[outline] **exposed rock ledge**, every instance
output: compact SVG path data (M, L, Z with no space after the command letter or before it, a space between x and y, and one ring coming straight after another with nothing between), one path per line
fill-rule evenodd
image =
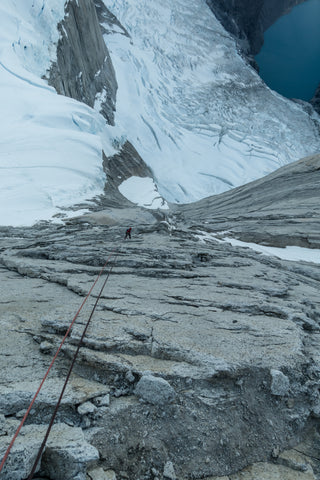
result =
M42 224L26 229L2 228L0 241L1 283L0 323L5 335L0 336L0 450L2 454L11 438L9 434L25 410L63 335L106 258L116 245L121 245L119 256L87 335L58 419L69 451L57 452L55 444L48 444L37 477L54 480L84 480L88 470L87 479L178 479L265 480L269 479L314 480L320 477L319 457L320 377L319 266L311 264L284 261L213 241L199 242L195 229L213 231L215 220L212 210L214 199L209 199L207 204L184 210L185 221L174 224L171 218L145 226L134 224L132 241L123 242L123 227L76 223L64 226ZM288 191L307 192L310 176L316 185L318 172L316 160L309 159L293 165L260 183L260 199L256 183L217 198L228 226L228 211L245 205L245 194L256 204L252 209L257 232L268 220L263 213L272 179L275 206L280 205L281 192L285 190L291 199L287 201L286 219L294 215L298 203L311 210L311 194L315 209L319 208L319 188L294 201ZM2 480L22 480L30 462L27 447L30 432L40 432L46 424L90 308L88 306L78 320L33 411ZM305 216L305 231L311 231L314 224L312 216ZM87 455L85 465L76 453L82 447ZM33 451L39 446L41 436L33 434ZM295 236L288 221L288 239ZM22 465L22 470L13 470L13 465ZM230 218L230 230L237 220ZM61 453L64 462L57 461Z

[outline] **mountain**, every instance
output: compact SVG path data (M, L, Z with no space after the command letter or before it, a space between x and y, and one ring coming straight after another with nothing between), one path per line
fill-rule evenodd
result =
M289 12L290 9L307 0L258 0L254 2L250 2L250 0L238 0L237 2L224 0L206 0L209 7L221 22L225 28L237 38L242 49L248 54L253 56L258 53L263 43L263 33L282 15Z
M316 155L285 166L263 178L216 196L210 197L194 203L180 207L177 210L187 223L201 224L213 232L227 232L231 237L235 237L245 242L251 242L283 248L290 245L320 249L320 209L319 196L320 174L320 155Z
M84 339L36 477L46 480L168 479L247 480L318 480L320 476L319 448L320 385L319 354L319 249L272 248L287 237L287 244L319 246L319 176L320 160L319 156L286 166L264 179L191 205L177 208L177 213L162 219L140 207L95 213L79 222L75 220L62 226L44 222L28 228L0 227L0 277L2 288L0 320L4 334L0 336L0 459L4 453L47 368L71 323L110 254L108 266L76 320L1 473L1 480L23 480L29 473L85 324L106 278L110 276ZM132 220L132 240L123 241L125 212ZM264 232L269 232L263 245L253 244ZM243 240L235 244L235 236Z
M121 159L124 148L133 152L133 164L138 157L152 174L161 197L173 203L191 202L238 186L263 176L283 165L319 151L319 117L309 104L292 102L271 91L241 53L236 38L226 31L204 1L157 2L150 0L137 3L133 1L70 0L65 6L63 0L18 0L14 3L4 0L0 8L4 26L0 46L2 52L0 86L3 119L1 131L1 153L2 161L0 222L4 224L29 225L38 220L71 215L72 209L89 208L104 198L105 175L116 178L107 165L116 157Z
M1 480L20 480L28 478L70 366L74 366L52 429L35 470L36 480L240 480L320 480L320 381L319 332L320 194L319 117L310 103L286 99L267 88L251 65L254 46L259 44L264 27L293 3L268 1L178 0L157 2L153 0L2 0L0 7L0 97L2 108L0 152L0 287L0 462L37 391L38 395L0 473ZM126 227L132 226L132 240L123 240ZM53 367L39 390L49 365Z

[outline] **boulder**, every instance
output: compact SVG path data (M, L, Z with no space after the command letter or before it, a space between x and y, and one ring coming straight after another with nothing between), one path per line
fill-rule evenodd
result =
M173 401L176 395L174 390L170 384L167 381L160 377L156 377L152 375L143 375L137 384L135 390L135 394L147 402L151 403L155 405L164 405Z

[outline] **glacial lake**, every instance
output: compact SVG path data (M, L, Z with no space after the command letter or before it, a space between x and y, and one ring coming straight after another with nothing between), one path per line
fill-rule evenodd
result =
M287 14L279 18L264 34L264 44L260 52L255 58L260 68L260 75L270 88L289 98L297 98L309 101L313 96L320 81L320 0L309 0L295 7Z

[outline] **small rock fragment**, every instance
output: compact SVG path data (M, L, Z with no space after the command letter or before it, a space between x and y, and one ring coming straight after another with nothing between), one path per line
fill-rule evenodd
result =
M320 403L319 403L315 405L312 410L312 414L314 418L320 418Z
M278 396L283 396L287 394L289 390L290 385L289 378L280 371L279 370L271 369L270 373L271 373L272 378L271 385L271 391L273 395Z
M47 341L43 341L42 343L41 341L40 348L39 346L41 352L45 354L47 354L51 352L53 347L52 343L51 343Z
M78 412L81 416L93 413L96 411L97 407L90 402L89 401L80 405L77 410Z
M4 415L2 414L0 414L0 436L6 435L7 434L6 425L6 420Z
M277 446L273 448L271 453L271 457L275 459L279 457L280 451L280 450L279 446Z
M103 468L99 467L93 469L88 472L89 476L90 479L95 480L117 480L115 472L112 470L104 471Z
M163 474L164 478L166 478L170 480L176 480L176 476L173 464L171 461L169 461L165 464Z
M110 396L111 395L107 394L105 395L99 399L99 406L109 406L110 404Z
M130 383L133 383L135 380L135 378L131 371L128 371L125 376L126 380Z

